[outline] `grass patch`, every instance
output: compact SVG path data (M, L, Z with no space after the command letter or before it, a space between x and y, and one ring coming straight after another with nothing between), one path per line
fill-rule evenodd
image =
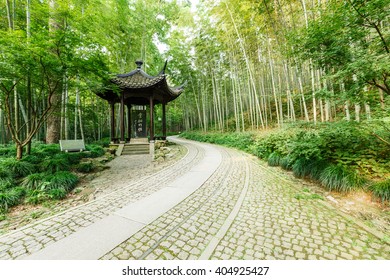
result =
M365 181L355 172L348 170L344 166L340 165L331 165L324 169L320 176L320 180L321 184L327 188L327 189L342 192L348 192L362 187Z
M4 211L4 212L8 211L9 208L18 204L24 196L25 194L25 189L21 187L17 187L9 190L3 191L5 192L0 192L0 211Z
M95 168L94 164L91 162L84 162L86 163L81 163L77 166L76 170L79 172L84 173L88 173L92 172Z
M61 171L68 171L70 168L70 164L67 158L64 154L59 154L57 155L56 155L52 158L47 158L41 165L41 170L45 172L52 173L58 172Z
M50 190L51 189L63 189L67 191L68 192L72 190L76 185L78 182L78 177L74 174L70 172L66 171L61 171L47 177L49 183L46 187L46 189Z
M94 144L90 145L86 145L86 150L90 152L88 153L83 153L84 157L94 158L102 156L106 153L105 152L104 148L98 145L93 145Z
M286 156L281 158L280 163L281 168L285 169L286 170L292 170L293 162L292 158L288 156Z
M387 180L380 182L374 184L369 187L369 189L373 194L374 196L382 201L382 203L386 201L390 201L390 179L387 179Z
M274 152L270 154L268 158L268 162L267 160L269 166L279 166L281 161L282 157L281 155L275 152Z
M27 176L22 180L21 185L29 189L38 189L42 184L45 180L45 176L47 176L47 174L43 173L35 173Z
M317 194L300 193L297 193L294 197L295 199L300 200L324 200L324 199L321 195Z
M34 173L35 169L34 165L30 163L25 161L21 161L14 158L5 158L0 161L0 163L4 169L9 170L15 178L20 178L28 175Z

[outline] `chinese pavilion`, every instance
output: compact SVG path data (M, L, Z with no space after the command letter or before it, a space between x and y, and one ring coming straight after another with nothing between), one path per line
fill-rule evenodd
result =
M128 142L135 137L145 138L149 135L151 141L155 140L154 127L154 105L158 104L162 104L162 139L166 140L166 104L176 99L183 92L183 86L175 87L171 87L168 85L165 72L167 64L167 61L158 75L154 76L149 75L141 69L143 62L139 60L135 62L138 68L126 74L119 74L114 78L110 80L113 89L111 89L96 94L109 102L111 109L111 143L124 143ZM115 123L115 104L120 103L119 137L116 136ZM149 125L146 124L146 111L144 108L149 104L150 118ZM125 115L127 115L127 127L125 127ZM136 108L132 115L132 107ZM125 105L127 108L127 114L125 114Z

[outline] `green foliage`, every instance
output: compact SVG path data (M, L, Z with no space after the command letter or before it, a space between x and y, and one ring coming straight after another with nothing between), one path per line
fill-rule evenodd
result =
M110 138L106 137L107 138L103 138L98 141L95 141L91 144L95 145L102 146L100 147L108 148L110 144L111 141Z
M26 155L28 156L24 156L22 160L26 162L28 162L34 165L38 165L45 159L35 155Z
M34 154L40 158L52 157L55 155L61 153L59 144L42 144L40 145L33 150Z
M0 191L0 211L8 211L9 208L18 204L22 198L25 194L25 192L24 188L17 187L9 190L4 191Z
M91 162L87 162L83 163L80 163L77 167L77 171L83 173L89 173L93 171L95 167L93 163Z
M79 152L74 152L70 153L65 153L61 154L60 158L66 159L67 162L72 165L77 165L80 161L83 158L84 154Z
M282 159L281 155L276 152L272 152L268 158L268 165L271 166L279 166L280 164L281 159Z
M8 181L11 177L12 179L12 174L10 170L5 168L4 166L0 166L0 182L3 181Z
M189 139L200 141L212 143L226 146L241 149L239 150L249 151L254 140L254 133L247 132L243 133L228 133L230 134L222 133L212 133L190 132L185 132L180 135L183 137Z
M103 147L99 145L95 145L93 144L91 145L86 145L86 148L89 153L83 153L85 157L96 158L101 156L105 154L105 151Z
M49 173L53 173L61 171L65 171L70 169L70 164L66 155L62 154L58 154L51 158L46 158L44 162L42 162L41 166L41 170Z
M63 189L67 191L68 192L72 190L76 185L78 182L78 177L74 174L70 172L66 171L59 171L61 172L57 172L54 174L47 176L47 181L50 183L44 188L47 189Z
M383 202L388 201L390 201L390 179L386 179L388 180L383 181L373 184L369 187L369 189L373 194L373 195L379 199Z
M294 196L295 199L300 200L324 200L324 199L321 195L317 194L298 193Z
M312 161L305 158L299 158L299 159L295 161L292 167L293 175L299 178L303 178L309 176L310 172L311 174L311 170L310 166L312 163Z
M46 201L49 199L49 195L44 190L40 189L35 189L33 190L28 190L25 199L26 203L33 204L35 205Z
M47 175L46 173L35 173L27 176L23 179L21 185L29 189L38 189L42 184L44 182Z
M6 157L13 156L16 154L16 149L14 145L10 146L12 145L0 145L0 156Z
M47 193L50 198L53 199L59 200L64 198L66 197L68 193L65 189L61 188L56 188L58 189L49 189Z
M309 177L315 180L319 181L324 170L328 167L329 167L329 163L327 161L323 160L313 160L315 161L311 161L308 167L309 171Z
M292 170L293 160L290 156L285 156L283 157L282 157L279 163L279 164L283 169L288 170Z
M320 181L323 186L330 190L335 190L341 192L346 192L357 189L362 187L365 181L355 172L348 170L344 166L340 165L331 165L324 169L320 176Z
M35 168L34 165L28 162L17 160L14 158L3 158L5 159L0 159L0 163L3 167L4 168L9 170L15 178L19 178L25 176L26 176L34 172Z
M295 130L284 130L282 131L276 132L268 134L264 137L260 137L256 138L254 145L252 148L252 152L258 157L263 159L267 159L273 152L277 152L281 155L288 155L287 145L286 144L290 142L295 136Z
M50 199L61 199L65 198L68 193L75 187L78 182L78 177L72 173L67 171L61 171L54 174L41 174L37 177L43 178L37 183L35 188L28 189L26 199L26 203L37 204L41 203Z
M236 133L210 133L186 132L181 135L191 139L240 148L266 160L270 166L280 166L287 170L292 170L296 177L313 179L318 181L328 189L345 192L361 188L366 181L363 175L371 177L382 177L388 175L390 164L390 148L383 141L379 141L375 134L384 139L390 139L390 132L382 122L371 121L362 123L348 122L329 123L317 124L299 123L287 125L285 129L277 130L270 133L256 135L247 133L252 137L245 139L244 145L237 144L240 134Z

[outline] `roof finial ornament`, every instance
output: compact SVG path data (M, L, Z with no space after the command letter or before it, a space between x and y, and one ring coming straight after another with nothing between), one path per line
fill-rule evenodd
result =
M141 69L142 65L143 65L143 61L139 59L140 60L138 60L135 62L137 66L137 69Z

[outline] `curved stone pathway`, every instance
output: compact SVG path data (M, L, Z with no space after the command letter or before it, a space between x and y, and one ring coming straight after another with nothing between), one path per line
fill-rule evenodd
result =
M274 169L268 167L252 157L241 152L222 147L179 139L171 139L187 147L188 151L185 157L171 166L158 172L121 185L95 200L0 237L0 259L275 259L390 259L390 248L387 237L365 227L357 220L349 217L307 193L297 199L297 193L302 193L302 187L276 174Z

